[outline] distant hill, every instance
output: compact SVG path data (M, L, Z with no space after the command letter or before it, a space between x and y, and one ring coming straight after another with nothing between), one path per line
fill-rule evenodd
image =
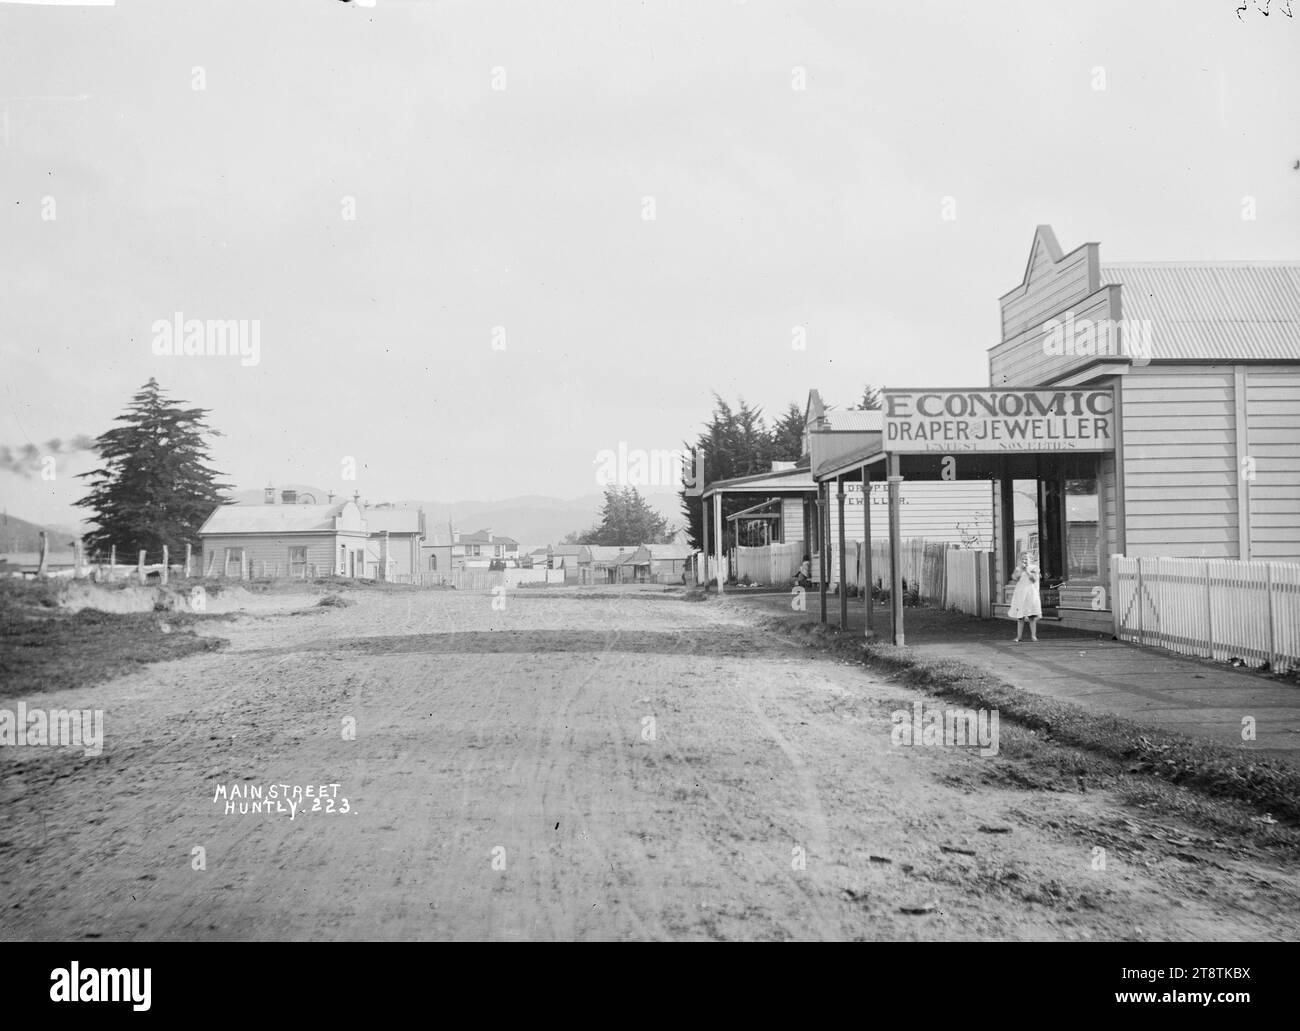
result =
M70 549L70 542L83 534L86 530L78 528L58 525L44 526L27 521L3 512L0 516L0 552L30 552L39 550L39 534L44 529L49 535L48 539L51 550L64 551Z

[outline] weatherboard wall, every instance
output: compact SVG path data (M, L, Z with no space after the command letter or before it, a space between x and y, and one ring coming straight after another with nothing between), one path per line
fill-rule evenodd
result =
M322 575L333 573L347 574L348 569L339 567L340 544L350 551L365 551L368 542L366 534L320 534L249 535L229 535L205 536L203 542L203 572L207 572L210 556L215 555L214 575L223 575L227 548L243 548L250 563L250 574L261 577L264 561L269 574L289 575L290 549L305 547L308 572L314 564ZM367 574L372 576L376 574L372 567Z

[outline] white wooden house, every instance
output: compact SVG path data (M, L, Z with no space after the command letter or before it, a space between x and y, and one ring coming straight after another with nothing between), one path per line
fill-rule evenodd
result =
M202 569L205 574L234 577L267 575L300 577L330 574L353 577L375 577L379 569L367 559L368 532L360 509L353 500L327 505L270 504L256 505L222 505L213 511L198 532L202 543Z

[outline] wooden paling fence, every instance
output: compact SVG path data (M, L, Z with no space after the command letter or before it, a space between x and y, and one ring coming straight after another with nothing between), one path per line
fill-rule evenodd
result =
M943 607L986 618L992 618L996 587L994 573L993 553L989 551L949 548L944 555L946 574Z
M1222 661L1238 658L1252 667L1266 665L1279 672L1300 666L1300 564L1177 558L1129 558L1117 555L1111 559L1111 605L1118 639Z
M798 572L804 552L804 545L802 541L787 543L777 543L756 547L735 547L735 574L737 578L747 577L754 582L764 584L785 584L793 580Z
M929 541L923 538L911 538L901 541L900 565L908 590L917 589L923 602L943 603L947 579L946 553L953 548L949 543ZM740 547L733 550L732 563L736 577L748 576L753 581L766 584L786 584L795 578L806 547L803 542L755 547ZM846 541L845 556L849 583L863 589L866 585L866 550L862 542ZM888 541L872 541L872 581L887 590L892 582ZM839 580L839 550L837 545L829 549L829 584L837 584ZM817 580L820 571L818 553L811 554L813 580Z
M923 538L909 538L901 541L899 558L902 576L908 591L917 590L921 601L940 604L944 604L948 570L946 556L952 546L946 542L929 541ZM888 590L892 581L889 541L872 541L872 583ZM859 587L865 583L865 549L860 545L849 545L850 568L856 568Z

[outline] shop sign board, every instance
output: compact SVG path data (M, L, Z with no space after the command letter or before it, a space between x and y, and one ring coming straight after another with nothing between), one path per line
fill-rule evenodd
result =
M881 392L884 415L883 450L896 453L1017 452L1059 451L1082 452L1114 451L1115 423L1114 397L1111 388L1076 388L1026 389L997 388L956 390L914 390L892 389Z

